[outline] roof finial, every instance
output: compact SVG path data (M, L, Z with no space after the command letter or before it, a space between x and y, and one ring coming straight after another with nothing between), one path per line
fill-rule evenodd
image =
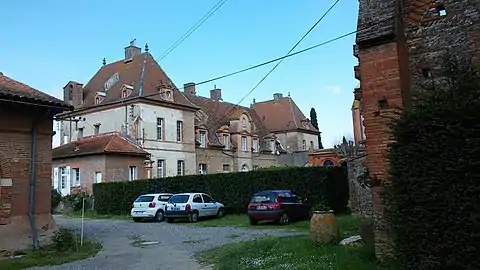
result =
M256 101L254 97L253 99L253 103L254 105Z
M145 52L148 52L149 51L148 44L149 43L146 43L145 48Z
M103 63L102 61L103 65L106 65L106 60L107 59L103 58Z
M288 97L290 97L290 92L288 92Z
M135 38L131 41L130 42L130 46L135 46L136 38Z

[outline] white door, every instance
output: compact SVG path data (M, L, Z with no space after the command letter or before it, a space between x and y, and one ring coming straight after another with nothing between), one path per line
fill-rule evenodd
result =
M70 166L64 166L66 167L61 167L59 171L60 176L59 180L60 184L60 191L63 197L70 194L71 181L70 180Z
M95 172L95 183L101 183L102 181L102 173L100 172Z
M202 196L200 194L196 194L193 196L192 203L192 209L197 209L199 212L199 216L202 217L208 216L208 207L203 202Z
M204 208L206 212L206 215L211 216L213 216L217 214L217 209L216 204L215 204L213 199L208 195L206 194L202 194L203 199L204 203Z

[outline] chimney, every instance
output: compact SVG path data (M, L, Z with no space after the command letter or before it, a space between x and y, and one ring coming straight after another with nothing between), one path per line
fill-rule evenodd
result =
M64 101L70 104L76 108L77 107L82 104L83 100L83 85L79 83L72 81L71 81L63 88L64 92Z
M196 95L196 86L194 82L188 82L190 83L185 83L184 86L184 90L185 94L192 95Z
M215 89L210 90L210 98L215 101L222 101L221 90L222 89L217 89L215 85L214 88Z
M131 41L129 46L125 47L125 60L129 60L133 58L133 57L141 54L141 48L137 47L135 44L136 39L135 39Z
M281 93L274 93L273 95L274 101L277 101L281 99L282 97L283 99L283 94Z

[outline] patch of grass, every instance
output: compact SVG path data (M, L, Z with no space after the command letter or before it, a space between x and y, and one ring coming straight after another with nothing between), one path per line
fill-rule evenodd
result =
M274 224L275 223L260 223L255 226L249 225L249 220L247 215L226 215L225 217L218 219L219 218L202 220L196 223L177 223L182 225L204 227L214 227L229 226L245 228L252 229L282 229L289 230L302 231L306 232L309 231L310 220L294 222L286 226ZM358 234L359 226L364 222L366 222L370 219L357 217L347 215L337 216L337 221L339 225L342 237L346 237Z
M364 246L354 247L321 245L313 243L307 236L296 236L292 237L268 237L246 242L231 244L198 254L197 259L202 263L208 265L213 265L216 270L238 269L239 270L247 269L252 270L259 269L294 269L303 270L316 269L320 270L324 269L349 270L378 270L395 269L392 267L378 264L375 260L373 247Z
M94 211L85 211L84 216L84 218L95 219L113 219L128 220L132 218L128 215L100 215L98 214ZM76 218L81 218L82 216L82 212L80 211L72 211L70 212L64 213L64 215L69 217Z
M101 249L101 244L95 241L84 239L83 245L78 244L77 249L62 252L58 252L54 246L47 246L36 251L29 252L23 257L16 259L0 259L0 269L7 269L12 270L23 269L34 266L57 265L84 259L96 255Z

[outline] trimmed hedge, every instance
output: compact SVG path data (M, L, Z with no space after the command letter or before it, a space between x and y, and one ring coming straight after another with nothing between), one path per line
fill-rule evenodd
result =
M397 258L406 269L480 269L480 228L479 224L480 204L480 79L477 73L468 67L450 63L446 81L424 93L415 100L411 109L402 112L399 119L393 122L391 131L395 142L390 144L389 149L390 171L390 184L385 188L384 199L389 208L387 213L392 226Z
M93 185L93 190L95 201L95 210L100 214L124 214L129 213L133 201L141 194L165 192L177 193L188 192L204 192L209 194L216 200L225 204L228 213L244 213L252 195L256 192L267 189L290 189L313 205L323 202L336 212L342 212L346 210L349 196L347 174L343 168L305 167L290 167L284 169L246 172L199 175L193 175L134 181L98 183Z

